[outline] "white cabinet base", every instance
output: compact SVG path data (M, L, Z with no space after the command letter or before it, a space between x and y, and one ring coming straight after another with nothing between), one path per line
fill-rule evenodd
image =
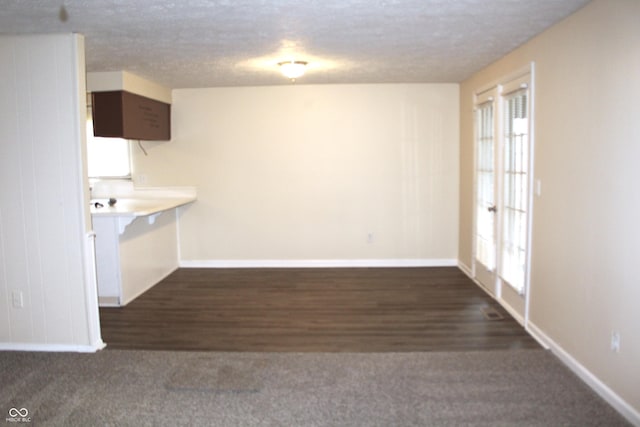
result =
M124 306L159 282L178 267L176 209L170 209L155 217L153 221L148 221L146 217L139 217L128 225L121 235L119 216L93 216L93 227L96 234L96 250L99 306Z

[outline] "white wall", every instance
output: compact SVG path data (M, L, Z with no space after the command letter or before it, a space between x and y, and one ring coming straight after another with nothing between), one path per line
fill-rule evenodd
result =
M0 37L0 176L0 349L40 349L93 350L102 344L99 335L95 281L92 288L86 284L95 278L90 261L92 247L85 233L90 229L84 155L85 90L84 85L84 41L80 35L48 35L40 36ZM13 303L13 295L22 294L24 307L16 308Z
M281 86L274 87L187 89L174 91L172 111L172 142L145 144L149 157L134 149L134 177L139 180L143 174L149 185L196 185L199 200L182 211L180 221L180 252L183 265L334 265L414 263L453 263L457 256L458 169L458 84L402 85Z
M122 90L167 103L172 103L172 93L171 89L126 71L111 71L107 72L93 72L87 73L87 92L92 92L113 91Z
M129 225L123 234L119 236L120 261L122 280L122 305L127 304L159 282L178 268L178 260L177 249L178 245L176 233L177 227L175 209L162 212L151 225L148 218L139 218Z
M461 87L461 162L460 261L470 267L472 260L473 134L472 95L475 90L533 61L536 65L535 94L535 176L542 184L542 196L534 198L530 318L532 330L545 339L560 356L584 369L583 376L604 390L612 389L617 407L640 423L640 283L635 263L640 259L640 167L640 103L640 4L637 0L596 0L578 12L464 82ZM618 354L609 350L612 330L621 333L621 350Z

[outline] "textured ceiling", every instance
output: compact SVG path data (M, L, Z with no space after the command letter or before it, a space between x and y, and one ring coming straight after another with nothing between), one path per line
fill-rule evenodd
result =
M277 62L293 59L309 61L309 70L297 83L350 83L459 82L586 4L588 0L171 0L0 0L0 34L77 32L85 35L87 71L129 71L172 88L290 84L278 71ZM67 13L61 12L62 3Z

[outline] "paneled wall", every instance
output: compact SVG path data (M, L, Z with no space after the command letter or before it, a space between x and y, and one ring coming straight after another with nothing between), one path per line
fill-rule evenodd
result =
M458 84L408 84L404 85L343 85L192 89L174 90L172 110L172 142L146 144L148 158L134 148L134 176L138 181L143 176L148 185L195 185L198 189L198 201L182 210L180 220L180 252L183 265L368 265L455 264L457 256L458 170Z
M84 42L82 36L68 35L0 37L0 167L0 349L92 350L100 346L95 287L87 286L93 277L91 258L91 240L86 234L90 227L85 179L84 156L85 87L84 80Z

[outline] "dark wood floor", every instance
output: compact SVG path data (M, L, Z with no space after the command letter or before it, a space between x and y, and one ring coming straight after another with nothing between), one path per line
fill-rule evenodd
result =
M539 348L536 342L497 304L456 268L361 268L357 269L180 269L124 308L104 308L100 310L103 340L112 348L179 350L247 351L388 352L472 350L523 348ZM500 320L489 320L482 311L492 307L504 317Z

